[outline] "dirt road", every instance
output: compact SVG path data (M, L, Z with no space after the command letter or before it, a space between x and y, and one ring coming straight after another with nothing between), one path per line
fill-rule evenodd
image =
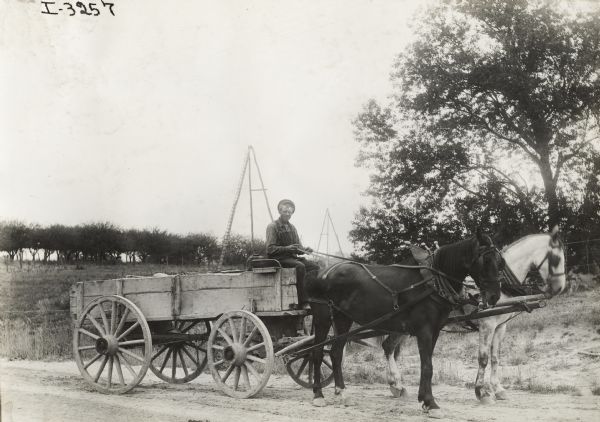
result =
M210 375L204 374L192 383L185 385L170 385L162 382L149 373L140 386L128 394L119 396L104 395L91 390L80 377L74 362L52 362L4 361L0 362L1 422L63 421L68 422L174 421L181 422L195 421L210 422L238 420L253 421L357 421L427 420L416 402L416 387L410 386L410 398L403 401L393 399L384 385L362 385L348 387L355 404L348 407L334 401L332 388L327 388L325 392L329 407L315 409L311 404L311 391L296 386L287 376L272 376L267 386L256 399L238 400L225 396L215 386ZM446 414L445 420L456 421L600 421L600 396L548 395L511 391L511 400L487 406L480 405L474 400L473 391L464 388L434 385L434 392Z

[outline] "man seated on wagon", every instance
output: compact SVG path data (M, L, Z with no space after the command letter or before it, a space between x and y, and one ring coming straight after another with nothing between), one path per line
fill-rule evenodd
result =
M299 306L298 307L302 309L309 309L308 298L304 288L305 284L304 282L307 275L315 276L319 269L317 264L297 256L314 251L309 247L305 247L301 245L296 228L289 221L295 210L295 205L290 199L284 199L279 202L277 207L280 217L268 225L266 231L266 244L268 257L279 261L282 267L296 269L296 283Z

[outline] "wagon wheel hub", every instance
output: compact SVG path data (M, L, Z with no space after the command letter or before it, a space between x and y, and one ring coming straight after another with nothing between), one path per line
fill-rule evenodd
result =
M247 353L246 348L243 344L236 342L229 346L226 346L223 353L224 359L232 363L236 366L242 366L246 360Z
M96 340L95 348L98 353L104 355L113 356L117 354L118 348L118 341L115 336L109 335L107 336L101 337Z

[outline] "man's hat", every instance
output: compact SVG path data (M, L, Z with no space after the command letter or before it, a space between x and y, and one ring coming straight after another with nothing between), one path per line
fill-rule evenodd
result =
M295 212L295 206L294 202L288 199L284 199L280 201L279 202L277 206L278 212L282 206L285 205L290 205L294 210Z

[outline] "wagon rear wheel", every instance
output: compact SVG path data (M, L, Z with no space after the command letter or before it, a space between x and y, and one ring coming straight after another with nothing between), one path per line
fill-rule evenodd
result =
M274 364L274 355L272 341L267 328L259 318L253 314L246 311L231 311L222 315L213 325L208 344L208 364L215 381L228 396L239 398L249 398L260 392L266 384L272 372Z
M165 342L155 341L150 366L151 371L158 377L164 381L177 384L188 382L196 378L201 374L207 363L207 341L211 328L208 321L171 321L171 326L166 332L155 336L155 340L164 335Z
M131 301L120 296L105 296L97 299L88 304L75 324L74 331L73 351L76 363L83 377L92 387L101 392L116 394L124 393L132 389L143 379L150 363L152 344L151 334L145 318L139 308Z

